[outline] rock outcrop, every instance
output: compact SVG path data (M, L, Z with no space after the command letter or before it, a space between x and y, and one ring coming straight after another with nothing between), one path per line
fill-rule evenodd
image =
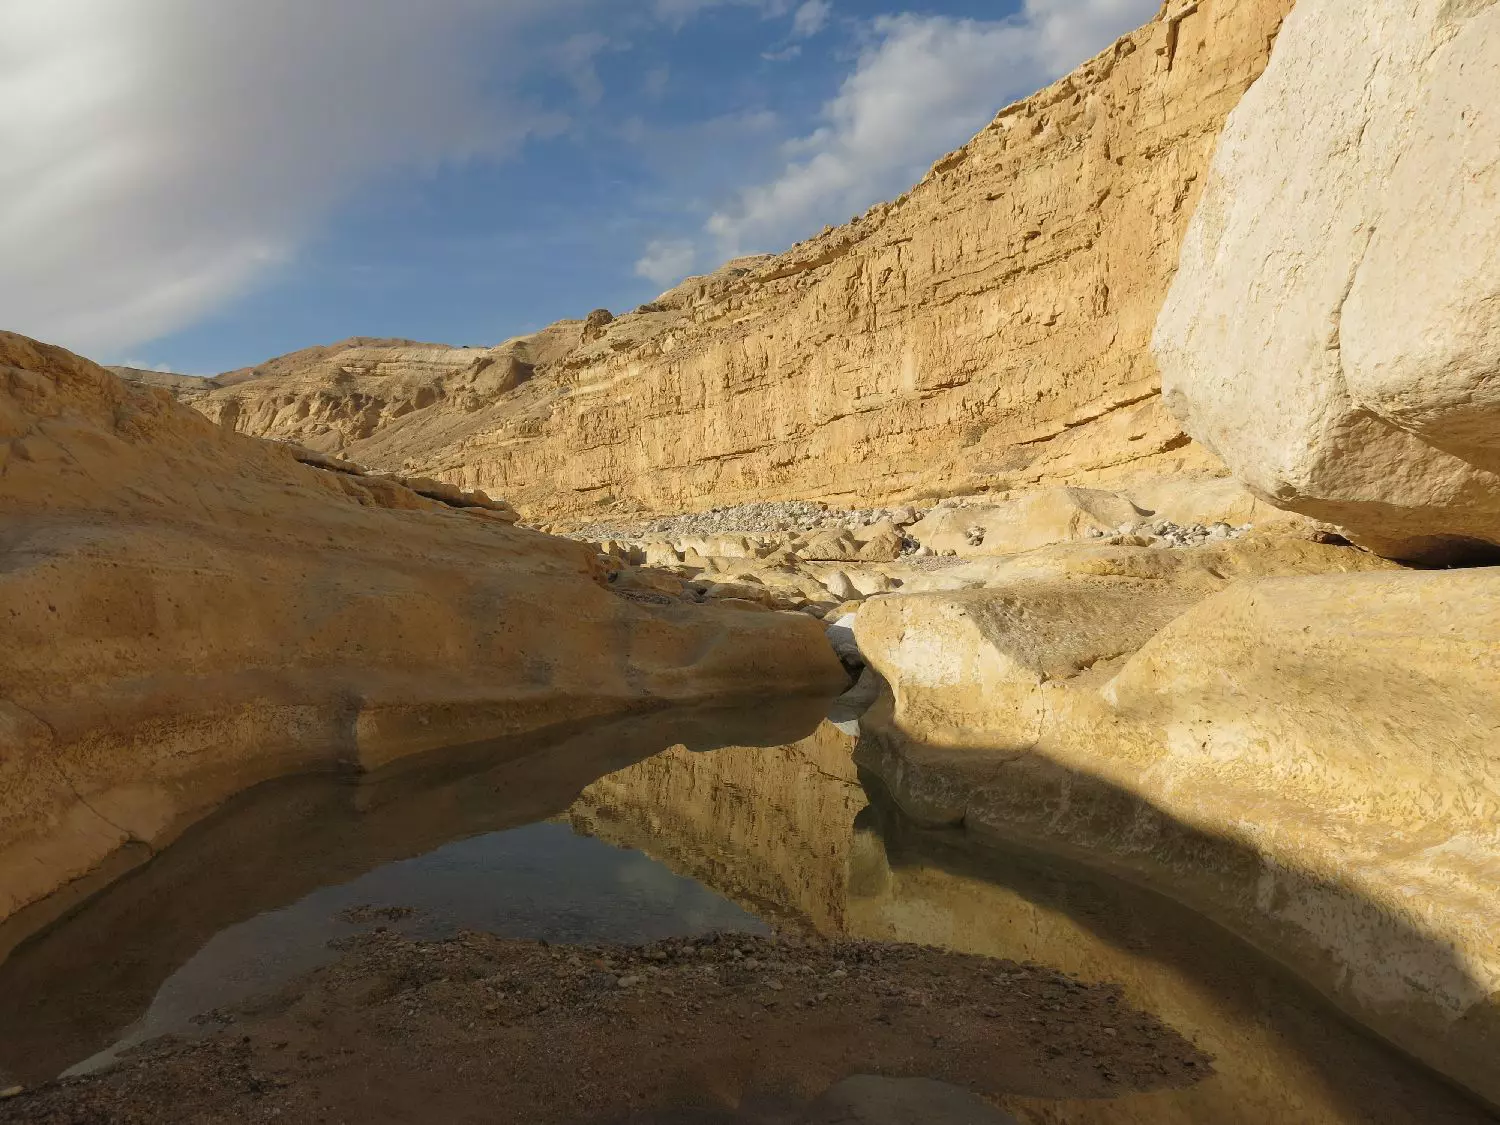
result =
M975 140L942 159L909 194L774 257L744 259L682 285L633 312L561 323L539 337L481 351L367 343L286 358L192 394L193 406L246 432L298 442L378 468L416 473L504 496L533 518L614 510L674 512L748 500L818 497L843 504L1044 484L1105 483L1142 475L1219 470L1164 411L1147 346L1221 123L1259 73L1289 0L1199 0L1176 6L1049 88L1004 110Z
M1181 266L1154 336L1168 403L1187 429L1260 494L1285 507L1343 526L1360 542L1390 557L1435 562L1500 557L1500 124L1500 10L1489 0L1378 0L1352 5L1334 0L1300 0L1277 42L1271 65L1229 119L1182 253Z
M1405 572L1348 549L1301 544L1279 551L1235 545L1178 552L1164 570L1160 552L1126 548L1066 549L1015 560L1012 580L989 590L872 600L860 609L854 631L864 656L890 682L892 694L861 721L860 762L883 776L906 810L919 817L1075 856L1155 888L1224 924L1309 980L1362 1022L1491 1101L1500 1101L1493 1060L1500 1045L1500 948L1493 888L1500 884L1500 835L1496 828L1500 772L1491 749L1500 727L1494 687L1500 675L1500 571Z
M0 619L6 623L0 682L0 919L80 877L127 844L154 847L233 792L268 777L313 768L370 767L417 751L674 702L781 691L838 692L848 681L817 623L802 615L737 613L708 606L642 605L612 593L590 547L513 527L505 513L430 500L393 481L301 464L292 450L216 427L158 390L134 388L71 353L0 333Z

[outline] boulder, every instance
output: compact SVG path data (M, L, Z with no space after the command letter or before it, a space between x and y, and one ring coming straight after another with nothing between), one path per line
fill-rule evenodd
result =
M822 583L829 595L842 602L855 599L862 596L847 573L841 570L834 570L823 578Z
M1268 69L1231 114L1182 249L1180 267L1156 327L1153 344L1168 405L1189 433L1207 445L1257 494L1281 506L1341 526L1356 541L1390 557L1439 563L1500 556L1500 225L1500 114L1500 9L1489 0L1367 0L1300 0L1282 27Z
M865 541L859 549L858 557L861 562L879 563L892 562L900 557L906 545L904 537L894 527L887 525L885 529Z
M906 531L908 535L937 554L952 553L960 557L1015 554L1058 542L1084 538L1092 531L1114 533L1121 524L1133 524L1146 517L1126 496L1097 489L1067 487L1038 490L1004 502L985 504L939 505Z
M797 557L809 561L855 561L859 559L862 545L844 529L820 531L814 534L800 547L795 551Z
M672 544L665 542L658 541L645 544L642 561L646 566L653 567L671 566L679 564L682 560L682 556Z

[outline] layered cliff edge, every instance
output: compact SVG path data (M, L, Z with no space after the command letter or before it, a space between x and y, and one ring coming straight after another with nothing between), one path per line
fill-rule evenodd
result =
M1148 340L1177 264L1180 244L1224 120L1260 73L1291 0L1200 0L1167 4L1157 18L1042 92L1006 108L972 141L939 161L910 193L777 255L738 260L613 320L603 310L485 350L373 339L311 349L209 381L170 388L207 416L249 434L289 440L376 467L412 472L503 495L534 519L680 511L751 500L813 498L851 505L1063 483L1114 483L1150 475L1223 472L1163 409Z

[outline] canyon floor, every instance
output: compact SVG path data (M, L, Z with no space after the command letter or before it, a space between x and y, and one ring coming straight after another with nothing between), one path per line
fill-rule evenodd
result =
M164 1041L145 1047L107 1074L65 1082L0 1109L6 1122L525 1122L728 1120L775 1122L879 1119L823 1116L806 1105L851 1072L938 1079L983 1093L1100 1097L1187 1085L1211 1073L1212 1060L1158 1020L1125 1004L1116 987L1084 984L1045 969L909 946L727 935L632 946L551 946L472 934L428 944L380 932L358 940L337 963L247 1007L204 1017L223 1028L197 1042ZM927 1120L950 1120L935 1106Z

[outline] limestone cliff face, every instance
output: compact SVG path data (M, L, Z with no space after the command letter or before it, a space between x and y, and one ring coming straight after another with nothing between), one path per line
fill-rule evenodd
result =
M1389 557L1421 562L1494 561L1500 553L1500 166L1500 115L1500 7L1491 0L1371 0L1353 6L1336 0L1301 0L1278 42L1270 69L1229 120L1184 246L1181 265L1153 341L1173 410L1194 436L1214 449L1247 485L1282 506L1344 527L1358 542Z
M230 377L192 397L199 410L252 434L291 439L371 465L419 472L505 496L524 510L564 515L604 507L668 511L748 500L799 497L880 502L903 496L1212 468L1159 404L1159 378L1147 347L1213 147L1226 117L1261 71L1290 0L1198 0L1168 5L1160 17L1046 90L1003 111L975 140L945 158L907 195L774 257L742 259L613 321L597 315L488 351L360 342Z

